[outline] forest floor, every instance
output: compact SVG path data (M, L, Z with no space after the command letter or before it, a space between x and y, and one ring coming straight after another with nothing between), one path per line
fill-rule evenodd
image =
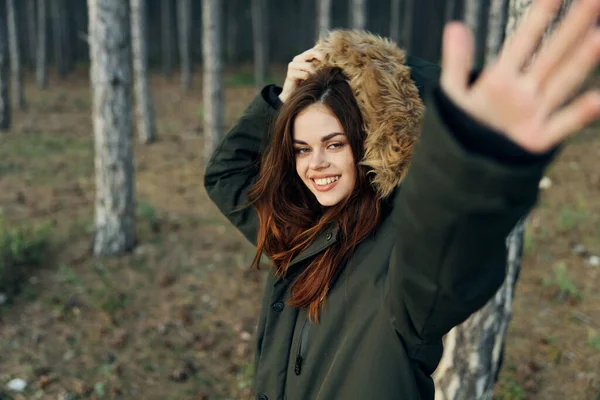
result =
M31 75L26 77L27 112L15 111L12 131L0 134L0 215L11 228L51 222L51 256L31 275L14 301L0 305L0 399L245 399L251 396L255 330L264 273L247 269L254 250L222 216L203 191L201 76L194 76L196 87L186 94L179 88L179 77L153 76L152 83L159 141L151 145L135 144L135 153L138 245L134 252L119 258L96 259L89 255L93 232L94 174L91 98L87 73L82 71L63 80L51 79L47 90L34 88ZM542 192L540 202L529 219L522 270L517 290L504 364L495 398L505 400L600 399L600 268L591 256L600 256L600 125L575 138L546 173L553 185ZM247 72L229 72L226 81L226 119L228 128L255 93ZM8 382L19 377L29 383L21 394L6 389Z

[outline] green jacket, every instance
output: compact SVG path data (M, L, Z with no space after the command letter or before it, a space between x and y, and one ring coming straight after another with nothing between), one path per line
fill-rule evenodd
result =
M434 399L434 386L431 377L442 355L442 336L486 303L504 281L506 257L505 236L536 202L539 181L548 158L515 166L466 149L457 137L457 128L478 126L475 121L466 121L457 109L443 110L435 94L439 71L435 65L410 57L406 63L421 94L428 93L422 132L405 179L384 202L386 206L383 219L371 236L359 245L330 289L318 324L309 324L306 311L285 305L291 282L314 256L336 242L336 225L328 226L312 244L294 259L287 279L275 278L271 269L266 283L258 327L255 366L255 389L258 400L335 399ZM253 208L232 211L247 203L247 191L256 178L260 156L276 111L265 99L267 89L256 97L236 124L220 142L209 163L205 177L205 186L210 197L235 226L254 244L257 231L257 216ZM462 123L454 121L451 132L447 120L462 117Z

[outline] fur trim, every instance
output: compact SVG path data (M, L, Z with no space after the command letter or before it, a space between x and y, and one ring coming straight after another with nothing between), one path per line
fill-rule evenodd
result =
M410 68L405 65L405 52L390 40L359 30L333 30L319 40L316 47L326 55L323 63L316 62L317 68L333 66L340 67L348 78L364 120L364 128L367 134L365 142L365 153L361 164L371 167L373 176L371 181L381 198L388 197L405 176L411 157L412 150L418 139L425 108L410 74Z

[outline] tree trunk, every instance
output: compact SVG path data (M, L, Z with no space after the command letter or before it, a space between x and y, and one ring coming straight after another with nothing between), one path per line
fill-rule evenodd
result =
M411 52L411 48L413 28L413 23L415 16L415 0L405 0L404 3L403 28L402 37L402 45L408 54Z
M54 55L54 61L58 74L62 79L66 74L66 69L63 51L62 40L63 32L61 21L61 13L65 11L61 8L62 2L58 0L52 0L50 3L52 26L52 36Z
M324 36L331 28L331 0L318 0L318 37Z
M366 0L351 0L351 28L356 29L366 29L367 17Z
M497 54L499 53L501 45L504 40L506 25L508 14L508 6L509 0L491 0L489 15L486 55L486 62L489 63L494 60Z
M47 60L46 49L46 0L37 0L38 7L37 20L37 39L36 62L36 77L37 83L40 88L46 88L47 83L46 72L46 64Z
M457 0L446 0L445 5L445 19L444 17L445 22L449 22L455 20L457 16L456 11Z
M6 10L0 9L0 130L5 131L10 130L11 120L11 108L9 94L9 86L8 63L9 55L6 25Z
M139 140L146 144L155 141L155 129L153 105L151 91L149 87L148 69L147 40L146 28L147 24L147 0L130 0L131 14L132 47L134 80L135 87L137 127Z
M492 399L495 384L502 366L507 329L512 315L512 303L517 280L520 272L526 219L520 221L507 238L507 275L504 283L493 298L480 310L475 313L462 324L450 331L445 340L445 350L441 361L434 375L436 390L436 400ZM506 38L512 34L531 4L531 0L510 0L509 9L509 16L506 26Z
M223 105L221 45L222 41L220 28L222 20L222 2L219 0L202 0L203 55L203 96L204 118L204 165L206 165L212 153L219 138L222 134L223 124Z
M22 79L21 60L18 33L19 35L19 31L17 24L15 0L6 0L7 22L9 43L10 55L10 64L12 79L12 88L11 90L14 97L14 105L20 109L25 109L26 107L23 84Z
M226 11L226 49L226 57L228 65L232 66L238 63L238 36L239 26L238 22L239 8L238 2L234 0L230 0L225 3Z
M72 18L72 5L68 3L68 0L60 0L62 12L60 14L61 38L61 44L64 62L65 74L72 72L74 70L75 64L73 54L73 48L71 38L71 29L73 25L71 18Z
M390 14L390 34L389 36L392 41L399 43L400 39L400 28L401 6L401 0L391 0Z
M252 18L253 40L254 59L255 81L256 88L262 88L265 84L268 66L268 38L267 25L268 17L267 13L266 0L252 0Z
M133 248L135 239L134 177L132 142L131 91L131 79L130 24L127 2L120 0L88 0L89 16L89 34L91 67L90 72L93 100L92 113L95 144L96 190L95 217L96 229L93 246L94 255L118 255Z
M163 64L163 73L168 76L170 76L173 68L172 33L172 27L171 4L171 0L161 0L161 21L162 25L161 28L162 42Z
M36 44L37 40L36 23L36 8L35 6L36 0L27 0L26 18L27 38L27 54L28 66L30 69L34 69L36 64L36 55L37 49Z
M179 46L181 65L181 84L183 89L187 90L191 89L192 81L192 75L190 45L191 19L191 4L190 0L178 0L178 17L179 39Z
M485 61L486 38L487 32L487 19L489 7L489 0L467 0L465 7L465 22L472 30L475 43L474 67L482 67Z

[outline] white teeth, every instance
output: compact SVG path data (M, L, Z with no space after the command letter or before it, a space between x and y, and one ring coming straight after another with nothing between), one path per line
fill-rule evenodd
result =
M321 186L325 185L330 184L338 180L340 176L334 176L336 177L331 177L319 179L314 179L314 180L316 184Z

